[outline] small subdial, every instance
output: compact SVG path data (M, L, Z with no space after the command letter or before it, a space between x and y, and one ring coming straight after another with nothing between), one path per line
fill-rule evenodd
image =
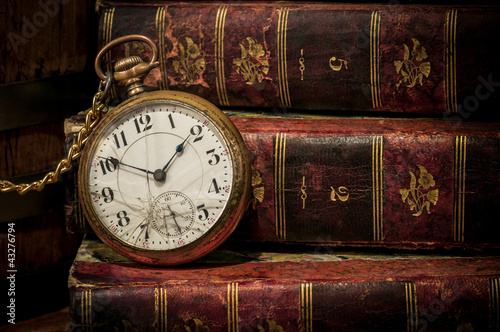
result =
M195 208L193 202L183 193L175 191L171 191L159 195L155 200L153 207L154 217L152 221L153 228L160 234L165 237L177 237L181 236L191 229L194 223L195 213Z

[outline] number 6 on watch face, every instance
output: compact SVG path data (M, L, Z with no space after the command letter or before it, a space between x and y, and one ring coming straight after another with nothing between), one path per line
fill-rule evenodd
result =
M94 130L83 153L79 174L79 192L83 208L91 226L100 238L114 249L127 257L145 264L158 265L171 265L189 262L206 254L222 243L235 228L245 209L249 199L250 181L250 169L245 145L238 131L226 116L212 104L186 93L163 91L157 91L134 97L112 110Z

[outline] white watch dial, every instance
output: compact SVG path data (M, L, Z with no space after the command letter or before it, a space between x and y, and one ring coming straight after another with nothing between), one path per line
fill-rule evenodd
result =
M225 208L232 190L233 180L233 172L231 158L225 140L215 125L200 113L182 104L172 103L156 103L138 107L132 111L129 111L111 125L97 144L91 159L88 186L92 201L92 207L106 228L122 241L134 247L153 250L166 250L182 247L202 237L213 225Z

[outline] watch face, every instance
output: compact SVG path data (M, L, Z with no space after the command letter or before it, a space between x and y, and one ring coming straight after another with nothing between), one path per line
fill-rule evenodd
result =
M212 110L207 111L198 103L188 102L181 98L158 98L166 93L153 93L143 100L136 98L131 102L110 112L88 140L92 140L91 147L87 150L81 167L80 190L86 212L92 227L102 239L123 254L144 263L168 265L190 261L210 251L223 241L235 227L244 207L234 202L235 197L246 200L247 174L241 178L242 168L247 170L246 159L240 159L246 152L237 132L230 122L219 120L223 114L219 111L214 115Z

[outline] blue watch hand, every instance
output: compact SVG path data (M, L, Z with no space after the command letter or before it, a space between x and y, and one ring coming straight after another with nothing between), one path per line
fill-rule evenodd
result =
M175 152L168 162L165 165L161 170L164 172L169 165L177 154L178 153L182 152L184 148L184 145L187 140L191 135L190 133L184 140L183 142L176 146L175 151Z

